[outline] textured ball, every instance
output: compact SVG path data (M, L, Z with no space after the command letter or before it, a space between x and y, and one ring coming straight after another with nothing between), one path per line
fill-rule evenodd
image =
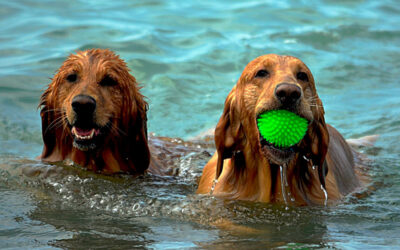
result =
M284 148L290 147L297 144L305 135L308 127L308 122L306 119L286 110L272 110L261 114L257 120L257 124L261 135L265 140L277 147Z

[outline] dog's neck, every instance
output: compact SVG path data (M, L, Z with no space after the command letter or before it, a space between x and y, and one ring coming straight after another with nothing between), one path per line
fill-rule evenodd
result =
M224 169L218 182L216 192L238 199L244 199L263 202L274 202L289 205L305 205L314 203L319 204L323 204L325 199L325 193L321 188L316 167L312 165L312 162L308 161L297 154L294 159L287 164L278 165L272 164L263 156L255 157L252 152L242 152L242 156L235 154L230 160L229 169ZM305 196L306 193L318 193L317 197L309 196ZM310 192L311 189L318 189L318 192Z
M136 166L137 162L134 155L123 154L119 149L127 147L124 145L119 145L117 140L106 140L102 146L93 150L81 151L73 146L72 138L64 134L65 137L58 140L51 153L43 158L44 160L52 162L71 160L76 164L89 170L106 174L122 173L121 172L133 174L141 174L141 172L136 171ZM145 158L148 147L146 148L140 148L136 151L143 151L142 157ZM137 147L145 147L143 146L137 145Z

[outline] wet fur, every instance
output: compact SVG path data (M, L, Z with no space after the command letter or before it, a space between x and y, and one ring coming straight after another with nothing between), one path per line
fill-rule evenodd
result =
M201 194L208 194L233 199L283 203L284 199L281 189L280 165L286 165L286 173L288 186L285 191L291 194L292 201L288 199L288 203L299 205L314 204L325 204L325 195L321 186L325 188L329 198L328 203L333 203L360 186L360 182L355 173L354 155L352 150L337 130L325 123L323 105L318 96L312 74L305 64L295 57L272 55L258 57L247 65L236 85L229 94L225 102L223 113L216 127L215 132L216 153L204 168L197 192ZM279 105L274 95L274 90L278 84L283 82L295 84L302 89L302 95L300 103L294 111L309 120L310 124L306 135L298 145L299 151L288 162L279 164L279 159L275 159L269 152L263 152L256 122L257 114L267 110L279 109ZM268 69L270 76L266 79L259 79L254 76L261 69ZM295 78L298 71L305 72L308 76L307 83ZM215 185L214 179L219 179Z
M108 50L92 49L93 50L82 51L70 56L62 65L41 97L39 106L41 110L42 130L44 145L40 160L52 162L69 159L78 164L92 170L107 173L124 172L134 174L142 174L148 168L150 161L150 155L147 136L146 114L147 104L140 92L135 78L130 74L125 62L112 52ZM68 122L74 119L74 115L71 109L71 100L78 94L91 95L97 102L95 118L98 125L107 127L109 131L100 147L95 150L82 151L73 146L73 140ZM101 86L97 83L106 75L110 76L119 83L115 86ZM72 83L66 81L66 77L73 72L77 73L79 81Z

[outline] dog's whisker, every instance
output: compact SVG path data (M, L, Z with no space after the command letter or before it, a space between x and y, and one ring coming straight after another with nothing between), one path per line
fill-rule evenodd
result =
M64 127L64 130L66 126L64 126L68 123L66 118L61 120L60 120L55 128L56 129L60 129L58 128Z
M120 135L127 136L127 133L122 130L115 125L115 124L110 123L106 126L112 130L110 131L117 135Z
M46 129L45 132L46 133L50 130L56 127L57 125L58 127L60 122L61 123L63 122L63 118L65 117L61 116L59 117L58 117L53 121L52 121Z
M111 120L112 119L121 119L121 117L113 115L114 114L105 114L105 118L106 117Z
M320 105L318 105L314 104L316 105L311 104L308 106L313 107L321 108L324 106Z
M121 135L125 136L128 134L119 128L119 127L112 123L108 123L107 126L111 131L113 133L117 135ZM110 120L115 120L120 119L120 117L110 114L105 114L106 117Z
M54 112L58 113L62 113L65 111L62 109L48 109L43 111L42 111L45 115L45 113Z

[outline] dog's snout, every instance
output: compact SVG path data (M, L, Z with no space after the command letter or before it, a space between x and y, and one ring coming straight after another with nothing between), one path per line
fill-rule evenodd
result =
M86 95L78 95L74 97L71 104L74 111L79 115L92 115L95 110L96 106L96 102L94 98L90 96Z
M280 83L275 89L275 94L276 98L280 101L282 105L287 106L293 105L297 103L297 102L300 98L302 94L301 89L300 87L294 84L284 83Z

